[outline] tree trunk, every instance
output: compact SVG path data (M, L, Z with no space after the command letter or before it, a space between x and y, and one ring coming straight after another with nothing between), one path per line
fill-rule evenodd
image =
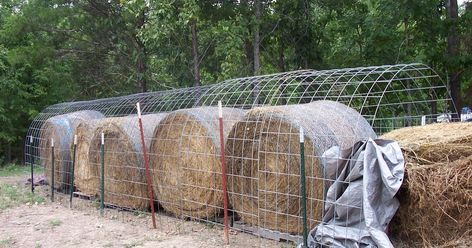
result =
M192 37L192 46L193 66L194 82L193 86L195 87L199 87L201 85L200 80L199 56L198 51L198 46L197 27L197 21L193 20L190 25L191 29Z
M254 76L260 75L260 32L259 34L260 26L260 18L261 14L260 5L260 0L254 0L254 9L255 17L254 32L253 49L254 55L253 64L254 62L253 75L256 75ZM259 91L259 85L256 83L254 83L253 88L253 99L255 104L259 104L260 102Z
M456 0L447 0L447 18L450 26L449 27L447 41L447 53L449 60L454 61L458 59L459 51L459 39L457 33L458 6L457 0ZM450 85L451 96L453 101L454 107L452 105L453 119L458 119L457 111L462 107L462 103L460 87L460 74L456 65L453 62L452 65L449 69L448 74L448 78Z
M147 85L146 70L147 72L146 60L147 58L144 44L143 44L141 40L138 44L138 48L137 67L137 79L141 92L146 92L147 90Z
M137 80L138 88L139 86L141 92L146 92L147 90L147 78L146 74L147 70L147 59L146 48L144 43L141 39L137 33L136 33L134 37L135 43L136 43L137 55L136 64L137 76ZM146 9L143 9L141 13L137 22L137 29L139 30L143 28L145 24L146 20L145 18L146 16Z
M11 163L12 159L11 148L11 143L9 142L7 143L6 158L6 164L7 164Z
M411 89L411 82L409 79L407 82L407 91L404 93L408 94L407 102L407 115L406 122L407 120L406 126L412 126L412 103L411 103L413 100L411 94L409 90ZM409 44L409 22L408 18L404 18L405 38L405 49L404 47L405 53L405 60L408 56ZM399 58L401 58L399 53L398 57Z
M286 70L285 66L284 45L282 38L283 37L280 37L279 52L278 64L278 68L279 72L285 72Z
M254 50L253 48L254 54L254 67L253 74L256 75L260 75L260 32L259 34L260 26L260 14L261 16L260 7L260 0L255 0L254 3L255 18L254 31L254 38L253 42Z
M253 62L253 46L252 39L249 37L245 37L243 45L245 54L246 61L247 65L245 70L244 75L248 76L253 74L254 63ZM240 14L245 18L249 18L250 13L250 7L248 3L248 0L241 0L240 4L241 6L241 10ZM248 28L250 32L251 27L248 27Z

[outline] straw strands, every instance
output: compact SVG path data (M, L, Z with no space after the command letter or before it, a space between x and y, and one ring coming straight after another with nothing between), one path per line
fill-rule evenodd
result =
M79 111L52 117L46 120L42 126L40 136L41 138L39 147L40 147L41 164L45 169L45 174L48 181L50 183L52 178L51 169L51 139L54 139L55 151L54 157L55 162L54 175L55 179L54 188L64 190L68 189L70 185L71 153L72 155L70 148L73 142L74 133L73 130L80 124L95 119L99 119L104 117L100 112L86 110L88 111Z
M229 189L232 206L243 222L261 227L286 233L300 234L302 230L300 207L300 174L299 131L301 126L305 131L305 157L306 163L308 211L309 224L311 228L317 224L316 220L321 220L323 193L323 171L320 165L319 157L329 148L336 145L342 148L348 148L358 140L377 137L366 120L354 110L342 104L330 101L318 101L309 104L254 108L248 112L243 120L235 124L228 138L226 149Z
M406 161L406 180L398 194L401 205L392 223L392 233L402 239L414 240L423 245L431 246L466 238L471 242L472 228L472 123L449 123L445 124L433 124L424 126L399 129L386 134L382 138L396 140L402 148Z
M158 182L155 191L158 199L163 208L173 214L182 217L206 219L214 218L222 211L223 201L221 170L221 165L219 157L220 151L218 116L218 109L214 107L202 107L191 109L185 109L172 112L159 124L154 133L150 151L150 159L154 174L153 182ZM226 138L234 123L242 119L244 111L237 109L223 108L223 116L225 123L223 132Z
M88 166L97 167L97 169L90 169L94 172L99 172L92 178L100 179L100 157L101 135L103 131L106 142L105 145L105 155L104 159L105 167L105 202L111 204L122 207L136 209L146 209L149 205L145 176L145 171L139 125L137 115L132 116L108 118L104 119L97 123L92 135L88 157L89 161ZM155 128L165 116L165 114L151 114L142 116L145 140L150 140ZM148 149L150 142L147 142ZM100 188L96 188L97 192Z
M77 156L74 173L74 180L77 190L87 195L95 195L98 193L99 185L99 166L94 165L90 164L89 157L89 151L90 145L98 123L101 121L99 120L89 120L91 121L81 123L75 128L74 132L77 136Z

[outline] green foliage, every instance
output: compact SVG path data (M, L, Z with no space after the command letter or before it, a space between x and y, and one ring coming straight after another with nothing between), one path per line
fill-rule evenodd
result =
M253 1L139 0L3 0L0 4L0 124L0 158L6 153L5 144L10 144L17 158L21 158L22 142L29 123L44 107L57 102L97 98L134 93L146 90L160 90L191 86L194 80L191 24L196 23L200 76L202 86L230 78L253 75L253 33L256 22ZM462 8L457 24L447 21L444 1L432 0L407 1L403 0L351 0L341 1L319 0L310 1L290 0L280 1L262 0L261 16L257 23L260 27L260 50L261 74L308 68L320 69L401 63L420 62L428 64L445 77L447 71L459 71L464 103L472 104L472 31L472 11ZM451 57L446 54L448 29L455 25L461 41L458 55ZM280 92L274 91L265 96L268 102L276 104L272 98ZM295 89L294 96L299 95L304 89ZM394 113L396 109L384 110ZM282 88L277 91L291 90Z

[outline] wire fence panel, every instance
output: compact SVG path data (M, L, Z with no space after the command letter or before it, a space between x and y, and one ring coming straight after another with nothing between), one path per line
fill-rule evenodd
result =
M183 219L190 219L223 226L225 195L227 189L231 228L263 236L300 241L304 230L311 230L323 221L327 190L340 172L324 166L323 154L334 145L346 150L360 140L365 140L401 127L419 125L426 118L427 123L435 122L437 117L454 109L445 84L431 68L419 63L316 71L304 70L229 80L196 88L187 88L86 101L63 103L50 106L43 110L30 125L25 146L25 161L44 167L46 179L50 185L54 173L54 190L66 193L71 189L91 197L100 197L103 189L103 200L106 206L145 211L149 210L149 199L143 153L147 151L154 198L160 212ZM141 143L141 135L135 103L141 106L145 147ZM78 139L74 176L71 172L73 139L76 134ZM360 215L363 209L353 202L350 208L353 215ZM218 102L223 104L222 113L223 126L220 134ZM52 165L51 142L55 142L54 171ZM225 154L226 168L222 170L221 154ZM303 130L304 144L301 150L300 134ZM101 138L103 134L104 138L103 157ZM359 240L365 230L359 229ZM304 209L306 209L306 227L304 220ZM222 179L227 179L226 189Z

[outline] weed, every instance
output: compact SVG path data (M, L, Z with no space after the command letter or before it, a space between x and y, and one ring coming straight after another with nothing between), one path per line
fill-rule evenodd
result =
M9 164L3 167L0 167L0 177L6 177L17 176L21 175L28 174L32 171L30 166L22 166L14 164ZM34 169L34 174L40 174L44 173L44 168L40 166L35 166Z
M143 242L141 241L137 241L137 240L135 241L131 241L133 242L124 245L125 248L131 248L139 246L143 246Z
M9 164L3 167L0 167L0 177L5 177L14 176L18 175L25 174L29 171L29 168L25 166L20 166L13 164Z
M0 240L0 248L9 247L11 246L13 242L12 238L8 238Z
M49 221L49 223L52 227L56 227L61 225L62 223L62 221L58 219L53 219Z
M40 203L44 202L44 197L40 196L29 191L29 188L24 186L18 185L14 185L0 184L0 210L5 210L3 209L14 207L19 205L28 203L31 204Z

